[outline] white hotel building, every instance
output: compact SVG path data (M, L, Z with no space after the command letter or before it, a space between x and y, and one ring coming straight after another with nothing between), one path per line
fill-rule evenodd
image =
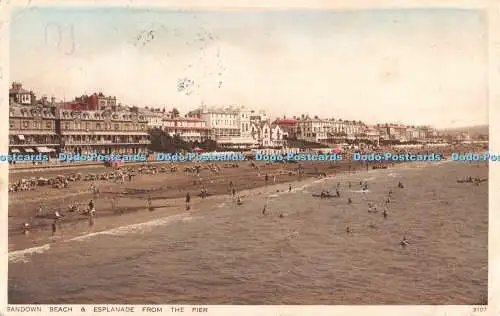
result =
M190 142L195 141L202 142L209 138L209 129L203 120L198 118L188 117L179 117L175 118L163 118L163 130L171 136L178 135L183 141Z
M350 121L338 119L333 119L305 118L297 121L297 138L316 143L327 142L339 138L351 140L359 139L361 137L367 137L361 134L366 134L367 126L361 122L357 121Z
M250 117L251 111L247 110L243 107L212 108L206 107L202 107L200 110L200 119L204 121L207 128L211 131L210 138L216 141L219 145L227 147L246 148L252 147L256 145L256 143L251 136L251 130Z

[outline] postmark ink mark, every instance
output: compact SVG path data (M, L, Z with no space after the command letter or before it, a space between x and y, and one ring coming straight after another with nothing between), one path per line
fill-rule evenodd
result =
M178 79L177 87L177 91L179 92L183 92L187 95L189 95L193 92L194 82L194 81L188 78L180 78L182 79Z
M70 34L69 41L70 49L63 52L67 55L71 55L75 51L74 24L70 24L69 26L63 27L58 23L54 22L50 22L46 24L45 31L45 45L49 45L49 36L52 30L55 32L57 40L55 45L58 50L62 50L61 45L63 41L63 36L65 33L65 31L69 31L69 36Z
M155 32L154 30L150 30L148 31L146 30L139 33L136 38L136 45L139 45L144 46L148 43L152 41L155 37Z

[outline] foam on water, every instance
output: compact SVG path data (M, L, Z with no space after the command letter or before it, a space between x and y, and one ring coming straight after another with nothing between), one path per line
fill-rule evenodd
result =
M9 252L8 256L10 262L22 262L24 263L29 262L28 257L31 257L31 255L44 253L50 249L50 244L46 244L38 247L29 248L17 251Z
M369 193L372 191L368 190L350 190L347 192L358 193Z
M401 175L396 173L391 173L393 172L390 173L386 176L394 178L401 177Z
M177 214L179 215L174 215L137 224L133 224L116 228L110 230L97 232L84 235L73 238L67 241L80 241L88 239L96 236L103 235L117 236L121 236L132 233L149 231L158 226L169 224L179 221L188 221L194 219L191 216L183 214Z

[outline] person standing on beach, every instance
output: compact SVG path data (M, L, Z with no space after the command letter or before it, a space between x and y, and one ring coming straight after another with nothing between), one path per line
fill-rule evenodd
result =
M52 224L52 235L54 235L56 233L57 229L56 220L54 220Z
M289 192L291 192L292 188L291 183L289 186Z
M190 208L190 196L189 191L186 195L186 210L189 210Z
M267 172L265 175L265 182L267 183L269 179L268 174Z
M147 204L148 202L148 210L153 210L152 203L152 199L150 195L148 195Z

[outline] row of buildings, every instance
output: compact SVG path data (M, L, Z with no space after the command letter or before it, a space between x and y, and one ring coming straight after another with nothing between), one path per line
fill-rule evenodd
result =
M279 147L286 146L288 140L300 140L323 144L391 141L396 142L434 142L440 140L439 135L435 129L427 126L416 127L393 124L381 124L370 126L360 121L351 121L339 119L321 119L304 115L297 117L272 120L262 111L256 111L240 107L213 107L203 106L182 116L177 110L142 108L120 105L115 97L98 93L80 96L69 102L56 102L54 97L50 101L45 97L38 99L32 91L25 90L20 83L14 83L9 91L10 105L9 122L10 126L10 152L15 153L28 152L56 153L60 152L85 153L91 152L108 153L134 153L146 151L150 143L150 130L161 129L172 136L176 135L185 141L193 141L202 142L208 139L216 141L218 146L230 148Z

